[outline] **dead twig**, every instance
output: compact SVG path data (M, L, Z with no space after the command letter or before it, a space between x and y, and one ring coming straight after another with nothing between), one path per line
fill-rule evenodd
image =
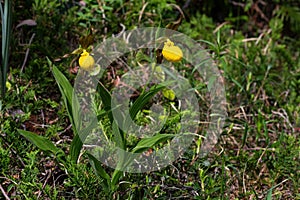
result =
M141 11L140 10L138 21L139 26L144 12L145 10L145 9L149 3L148 2L144 4Z
M7 194L3 188L1 184L0 185L0 189L2 193L6 200L10 200L10 199Z

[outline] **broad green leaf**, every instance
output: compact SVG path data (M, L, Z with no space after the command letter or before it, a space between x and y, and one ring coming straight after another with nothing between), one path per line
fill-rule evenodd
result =
M78 134L75 134L73 139L71 143L70 150L71 159L76 162L77 162L78 158L80 154L80 152L82 148L82 146L85 140L88 135L92 130L94 128L97 126L97 118L95 118L87 127L82 129L83 130L78 130Z
M112 126L113 133L116 144L122 149L126 148L125 147L125 144L124 135L123 131L118 128L119 127L123 125L121 124L123 121L122 115L119 115L113 116L112 112L111 101L111 95L101 82L99 82L99 93L104 106L104 109L107 113ZM112 108L115 109L119 109L117 108Z
M80 107L79 102L77 96L75 92L73 92L72 95L72 101L70 105L71 105L71 109L73 121L72 126L73 126L73 130L74 130L76 134L77 132L77 131L81 129L82 113L82 109Z
M141 139L138 143L132 150L133 153L139 153L144 151L158 144L174 137L176 135L172 134L159 134L149 138L145 138Z
M72 108L72 102L73 88L67 78L60 72L56 66L53 66L52 71L58 85L64 101L70 120L71 123L74 131L75 131L76 134L76 126L74 122ZM51 61L47 58L49 65L52 66L52 65Z
M156 85L158 86L153 86L150 90L150 91L143 94L139 96L130 108L129 112L132 119L134 119L137 114L149 101L153 96L165 87L164 85Z
M77 134L73 137L70 147L70 153L71 159L77 163L78 158L80 154L81 149L83 144L78 134Z
M64 75L62 72L60 72L56 66L52 66L52 71L56 81L58 84L62 94L69 104L70 102L71 104L72 100L73 88L69 81L68 80Z
M123 173L122 171L116 170L115 170L112 176L112 177L111 183L112 187L113 192L116 188L116 185L119 181Z
M149 101L154 95L165 87L164 85L156 85L151 88L150 91L146 92L138 97L130 108L129 111L129 116L126 117L124 122L124 126L119 124L120 127L124 127L124 131L128 130L132 122L131 120L135 118L137 114ZM117 121L120 122L120 121L121 120Z
M73 88L72 86L66 77L59 71L57 67L53 66L52 71L58 85L64 101L69 117L73 129L75 133L75 134L70 147L70 154L73 161L77 162L77 161L83 144L81 140L82 139L78 134L77 128L81 129L80 128L80 115L78 101L75 95L73 95ZM51 65L52 65L51 61L47 58L50 66Z
M55 154L56 154L62 150L58 148L50 141L46 138L38 135L32 132L27 131L19 129L17 131L28 140L36 146L43 151L49 151Z
M92 166L96 172L96 174L104 179L109 180L110 182L110 177L103 168L100 161L95 158L92 154L87 153L87 154L89 158L89 160Z
M121 131L115 121L114 120L112 127L113 137L114 135L114 140L117 146L122 149L125 149L125 143L124 136L121 132Z
M111 94L109 92L100 81L99 84L99 92L101 99L103 103L104 109L108 114L108 116L110 120L111 124L112 124L114 119L112 114L111 107Z

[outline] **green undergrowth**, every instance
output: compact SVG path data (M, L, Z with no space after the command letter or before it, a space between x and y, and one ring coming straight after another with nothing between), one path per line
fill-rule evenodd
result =
M210 52L223 76L226 92L228 117L218 143L207 156L201 157L199 150L201 143L200 137L196 137L187 151L178 159L167 167L157 171L138 174L120 173L120 178L109 196L114 199L300 199L300 135L300 76L299 35L294 33L297 26L290 30L285 24L295 24L298 10L290 8L289 1L281 4L275 0L271 6L278 3L281 13L263 10L269 19L262 26L255 24L248 27L239 24L247 19L255 19L249 10L252 1L245 1L247 6L243 9L241 15L236 15L236 7L231 7L233 12L223 19L225 23L221 23L213 16L207 16L205 8L211 10L208 3L197 13L190 4L185 10L187 16L177 30L194 39ZM73 86L75 80L77 67L76 56L67 55L78 47L78 39L92 30L96 41L101 41L124 30L130 30L137 27L158 26L164 27L171 22L176 21L179 11L174 4L185 6L183 1L111 1L72 1L62 0L36 1L15 1L13 7L15 20L13 25L15 32L11 44L11 56L7 79L9 84L5 96L0 102L0 182L1 186L0 199L7 197L14 199L107 199L107 181L95 173L89 156L83 147L78 156L78 160L74 161L70 147L75 134L68 113L68 108L65 103L46 57L57 67ZM41 150L18 133L17 129L29 131L48 140L64 154ZM107 69L101 81L110 93L118 77L124 73L124 69L118 66ZM205 92L207 85L192 79L191 83L201 94ZM168 125L167 134L175 130L179 115L174 115ZM141 124L149 122L145 117L146 113L138 112L136 121ZM205 116L208 106L204 99L200 99L201 116ZM33 19L37 25L23 25L15 28L24 19ZM129 141L128 147L133 148L137 141L133 136ZM113 174L114 170L103 165L103 169L109 174ZM183 74L190 76L190 69L184 65ZM109 129L109 118L102 123ZM26 50L30 50L26 57Z

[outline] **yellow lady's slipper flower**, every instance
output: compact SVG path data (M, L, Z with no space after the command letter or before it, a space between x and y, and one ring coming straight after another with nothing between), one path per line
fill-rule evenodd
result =
M167 39L167 40L164 44L164 46L162 52L163 55L165 59L171 62L177 62L181 60L183 56L182 50L177 46L175 46L173 42L171 40Z
M8 91L10 91L12 87L9 81L6 81L6 87Z
M79 59L79 65L83 70L90 71L94 68L95 64L95 61L94 58L90 55L91 54L84 49L83 50L83 54L82 52L81 55Z

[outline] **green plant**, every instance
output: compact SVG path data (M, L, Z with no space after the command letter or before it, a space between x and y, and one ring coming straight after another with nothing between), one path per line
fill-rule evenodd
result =
M6 90L6 86L7 72L9 64L8 62L9 56L9 51L11 36L12 16L12 1L8 0L5 0L2 7L2 2L1 5L0 9L1 17L1 22L2 28L1 26L2 35L1 40L2 38L1 45L2 43L1 54L2 61L0 70L0 74L1 94L3 99Z
M95 121L89 126L79 131L80 126L81 116L79 115L80 111L78 109L76 97L73 93L73 88L67 79L56 67L49 63L52 67L53 74L58 84L64 100L65 105L67 109L69 118L70 120L75 134L70 147L70 157L73 162L77 162L83 144L82 137L92 131ZM123 173L122 170L130 160L130 158L126 158L118 164L119 167L110 175L102 166L102 165L92 154L88 154L89 159L91 164L94 168L97 175L103 179L103 187L106 194L111 197L116 190L120 179ZM67 162L62 158L66 157L65 153L55 146L47 139L30 132L21 130L17 131L22 135L42 150L56 155L59 162ZM156 85L158 86L151 87L149 91L142 93L135 101L130 109L130 115L133 120L138 113L155 94L165 88L165 85ZM156 145L173 137L175 135L169 134L159 134L149 138L142 139L131 148L133 153L138 153L153 147ZM103 102L104 108L112 127L116 123L111 114L111 95L104 86L100 82L99 87L99 93ZM125 138L125 134L122 129L118 128L117 129L113 128L111 135L114 135L118 146L123 149L128 150L127 142ZM126 119L118 119L126 124Z

